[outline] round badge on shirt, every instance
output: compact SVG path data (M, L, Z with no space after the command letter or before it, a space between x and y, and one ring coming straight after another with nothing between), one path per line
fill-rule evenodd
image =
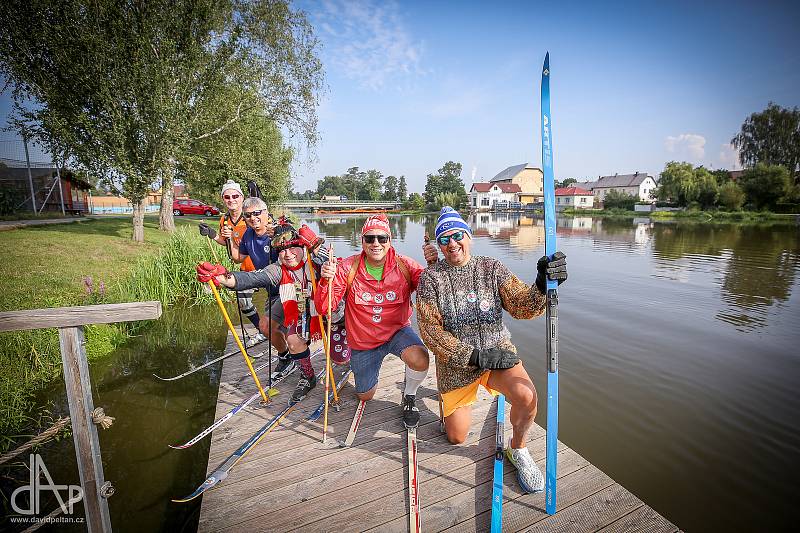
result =
M477 300L477 296L475 292L471 292L467 294L466 298L469 303L475 303ZM481 306L483 303L482 301L482 303Z
M333 337L334 341L339 341L341 338L339 334L337 333L338 334L334 334Z
M375 294L374 299L375 303L379 304L383 303L384 299L384 298L383 294L377 293L379 294Z
M382 322L381 321L382 319L380 315L373 315L372 317L372 321L376 323Z
M481 300L480 304L479 305L480 309L482 312L486 312L490 310L493 306L491 302L488 300Z
M364 301L368 301L367 302L372 300L372 296L371 294L367 292L363 292L361 296Z
M373 307L372 309L374 314L378 314L382 313L383 309L383 308L379 306L377 307Z
M395 300L397 297L396 293L393 291L387 291L386 295L386 299L391 302Z

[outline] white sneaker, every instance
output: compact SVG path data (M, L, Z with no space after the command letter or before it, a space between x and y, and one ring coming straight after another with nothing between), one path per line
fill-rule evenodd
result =
M267 340L267 337L259 332L254 335L249 337L246 342L246 347L251 347Z
M509 447L505 449L507 458L517 469L518 482L523 490L528 493L538 493L543 491L545 487L545 480L539 468L531 456L527 447L515 449Z

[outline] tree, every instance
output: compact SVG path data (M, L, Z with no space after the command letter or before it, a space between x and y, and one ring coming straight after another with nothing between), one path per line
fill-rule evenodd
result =
M404 202L407 200L408 194L406 180L404 176L400 176L399 180L398 189L398 199L400 202Z
M386 177L384 181L384 188L383 199L389 201L398 201L398 193L397 189L398 185L398 181L396 177L392 175Z
M665 169L662 173L655 194L658 199L662 201L672 201L682 206L686 206L689 202L694 200L695 193L694 172L692 165L686 162L679 163L674 161L666 163Z
M781 165L789 171L796 183L800 177L800 111L797 107L787 109L770 102L765 110L759 113L753 113L744 122L739 133L731 141L732 145L739 150L739 157L741 164L745 167L753 167L759 163L770 165Z
M568 187L572 184L577 183L577 179L573 178L565 178L562 182L556 181L555 184L555 188L564 188Z
M434 206L438 194L445 193L454 193L458 201L458 205L451 206L457 209L467 203L467 194L463 182L460 177L462 169L462 164L451 161L447 161L435 174L428 174L425 191L425 202Z
M745 193L737 183L732 181L727 181L719 187L719 204L726 209L732 211L740 210L745 200Z
M363 190L363 200L373 201L377 201L381 199L382 178L382 173L373 169L366 172L363 183L362 192Z
M35 138L59 158L69 158L71 166L100 178L117 188L134 204L134 240L143 240L143 201L152 183L161 183L162 193L161 227L173 228L171 205L175 174L197 165L198 148L213 137L220 138L212 147L235 151L236 144L224 145L224 132L241 122L257 117L285 128L313 146L316 140L316 107L322 84L322 66L315 54L318 45L304 14L292 10L287 0L152 0L145 2L66 0L55 8L49 0L10 0L0 12L0 72L13 87L15 124L23 133Z
M772 209L779 200L790 193L792 184L788 170L783 166L758 163L755 167L745 171L739 180L739 184L744 192L748 201L757 209Z
M613 189L606 193L603 199L603 205L605 209L618 208L628 210L633 210L638 200L636 196Z
M718 198L718 187L716 177L703 167L701 166L693 170L696 194L695 201L697 201L704 210L715 206Z
M426 203L424 197L418 193L414 192L409 195L408 198L404 204L404 208L412 210L421 210L425 208Z

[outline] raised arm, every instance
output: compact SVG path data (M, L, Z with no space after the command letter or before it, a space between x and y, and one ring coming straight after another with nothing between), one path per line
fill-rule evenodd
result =
M318 312L323 315L328 312L328 293L332 288L333 292L332 297L332 307L335 311L341 300L345 297L347 289L347 279L350 269L342 267L345 262L337 262L327 261L322 265L321 272L321 278L318 284L317 292L314 296L314 300L315 306ZM359 264L358 260L350 262L350 268L358 268Z

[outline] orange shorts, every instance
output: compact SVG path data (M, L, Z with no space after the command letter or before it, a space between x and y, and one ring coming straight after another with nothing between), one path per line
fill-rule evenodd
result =
M473 404L477 398L478 385L483 386L486 390L494 396L501 394L487 386L490 373L488 369L475 381L463 387L441 394L443 417L450 416L453 412L459 408Z

